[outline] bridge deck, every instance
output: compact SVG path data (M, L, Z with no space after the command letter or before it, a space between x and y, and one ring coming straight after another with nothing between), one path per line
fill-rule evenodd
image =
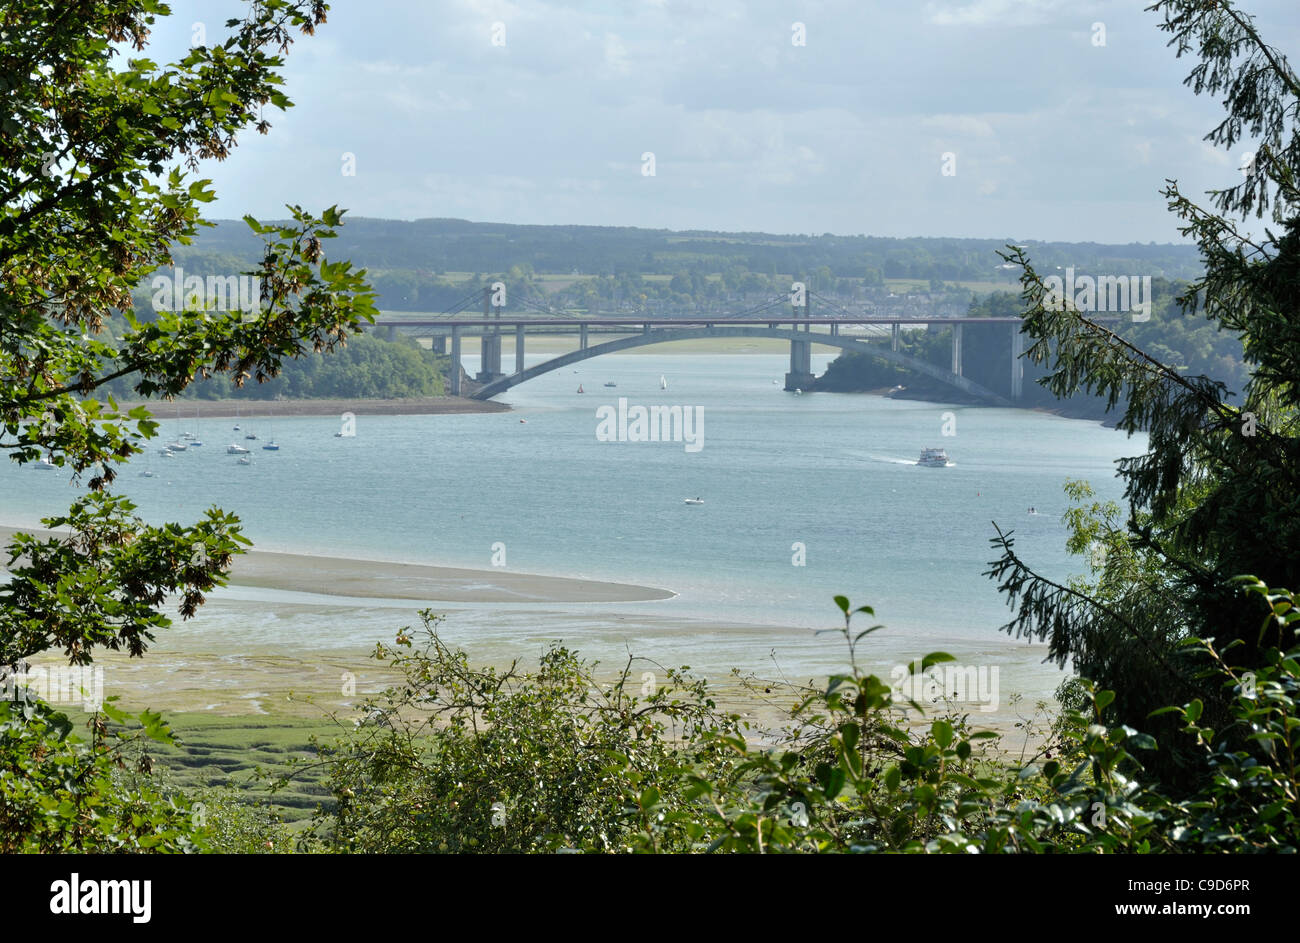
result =
M1013 317L940 318L865 317L814 317L808 318L780 316L736 318L720 316L589 318L518 318L514 317L488 318L400 318L375 321L375 326L390 327L470 327L495 326L580 327L584 325L591 327L621 326L642 328L647 325L662 327L725 325L750 326L776 324L829 325L859 324L864 325L899 325L1018 323L1023 318ZM1115 321L1119 318L1092 318L1096 321Z

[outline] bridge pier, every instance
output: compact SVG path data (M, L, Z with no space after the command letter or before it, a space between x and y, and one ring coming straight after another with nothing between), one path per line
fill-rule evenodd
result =
M451 357L448 367L448 371L450 383L450 392L452 396L461 396L461 328L453 325L452 330Z
M580 350L584 350L588 349L588 325L584 323L580 325L580 335L579 339L580 343Z
M952 330L952 363L951 372L957 376L962 376L962 325L959 323L954 323Z
M521 373L525 368L525 326L522 324L517 324L515 332L515 373Z
M447 351L446 346L446 335L434 335L431 339L431 349L436 354L445 356Z
M891 349L896 352L899 350L901 326L898 322L894 322L891 326Z
M475 378L479 382L487 383L502 376L501 365L501 338L500 334L485 333L481 338L481 368Z

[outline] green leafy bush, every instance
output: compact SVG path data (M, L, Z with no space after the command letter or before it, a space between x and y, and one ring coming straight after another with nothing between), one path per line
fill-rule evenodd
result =
M1218 658L1211 643L1192 639L1216 665L1216 681L1230 687L1234 736L1204 728L1200 701L1158 712L1177 715L1179 733L1197 744L1203 763L1190 795L1170 799L1143 770L1143 762L1160 748L1150 734L1103 720L1115 694L1078 679L1047 743L1027 762L1011 762L997 750L998 734L971 728L968 716L949 712L917 723L923 706L900 698L890 684L857 668L856 646L877 627L855 630L852 619L873 613L839 596L850 668L816 691L800 691L784 730L753 730L719 711L704 682L672 670L663 686L637 697L631 659L614 682L601 684L588 664L560 645L548 649L537 671L478 669L440 640L426 612L427 647L414 653L407 635L375 654L400 669L406 681L365 705L355 731L322 754L337 806L318 812L314 840L335 851L508 851L1038 853L1141 853L1195 851L1294 851L1300 843L1295 698L1300 679L1297 652L1273 651L1267 664L1245 677ZM1247 591L1267 597L1276 623L1296 620L1293 596L1244 579ZM934 652L910 667L922 672L952 657Z
M700 740L701 730L735 731L736 722L718 712L704 685L679 670L655 667L655 681L634 670L632 658L613 682L601 683L594 674L594 666L558 644L544 652L537 670L473 668L464 652L451 650L436 634L437 618L423 614L425 645L417 651L404 631L393 646L379 646L373 656L401 671L405 683L364 704L354 732L321 752L335 804L318 815L314 833L328 850L367 852L517 852L572 848L603 851L619 850L632 830L650 827L641 817L642 809L669 809L688 801L679 786L682 769L696 763L721 772L714 760L722 746ZM677 831L669 828L652 836L651 843L675 843Z
M145 711L129 729L127 716L109 704L91 717L88 741L75 734L70 719L39 700L0 701L0 853L131 852L188 852L204 850L203 834L186 799L162 794L149 780L150 765L147 752L137 755L135 769L139 776L123 778L127 754L142 736L161 742L170 742L171 733L159 714Z

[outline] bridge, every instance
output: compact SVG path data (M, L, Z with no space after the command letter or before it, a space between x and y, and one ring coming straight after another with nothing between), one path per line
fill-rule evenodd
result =
M769 338L790 341L790 367L784 378L786 391L812 389L816 379L811 370L811 346L820 345L866 354L922 374L989 405L1010 406L1023 394L1023 334L1011 331L1010 400L962 375L962 328L966 324L1019 323L1020 317L950 318L861 317L842 310L832 316L813 316L809 304L792 308L793 314L777 314L768 303L755 312L699 317L575 317L542 311L545 316L505 317L501 306L490 305L490 289L483 289L484 311L482 317L390 318L374 322L376 327L408 331L431 337L434 350L445 355L450 340L449 393L462 396L461 356L464 339L478 335L481 346L481 369L474 379L479 386L468 395L476 399L488 399L537 376L601 355L650 345L702 338ZM951 369L946 370L899 350L901 331L933 324L951 327ZM526 336L530 334L578 334L578 349L525 368ZM502 361L502 337L514 333L514 372L505 373ZM868 343L865 338L844 336L842 329L848 325L860 329L869 337L889 337L890 345ZM617 335L614 339L592 344L593 335Z

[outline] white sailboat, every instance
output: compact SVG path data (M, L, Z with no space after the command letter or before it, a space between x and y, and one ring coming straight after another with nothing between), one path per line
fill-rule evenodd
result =
M271 422L271 428L270 439L268 443L262 446L262 450L273 451L279 451L281 446L276 442L274 434L274 426Z
M182 429L181 408L179 402L176 403L177 423L177 438L166 446L173 452L183 452L187 450L187 446L184 441L191 437Z

